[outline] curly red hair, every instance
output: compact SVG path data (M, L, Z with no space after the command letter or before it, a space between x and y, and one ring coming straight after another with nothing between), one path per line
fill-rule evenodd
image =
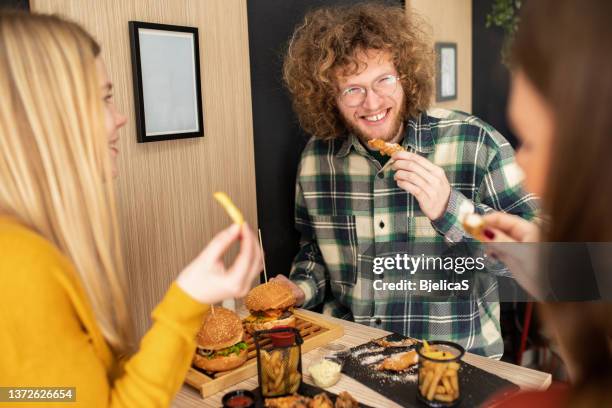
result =
M423 24L413 12L407 13L404 8L374 3L363 3L358 5L321 8L307 13L302 24L297 27L290 41L284 61L283 78L292 98L294 108L303 129L318 138L331 139L345 136L347 130L336 106L336 98L338 91L336 79L338 74L351 75L360 71L364 67L358 58L361 51L374 49L389 52L400 77L405 96L405 119L416 116L428 108L433 91L434 55L432 44Z

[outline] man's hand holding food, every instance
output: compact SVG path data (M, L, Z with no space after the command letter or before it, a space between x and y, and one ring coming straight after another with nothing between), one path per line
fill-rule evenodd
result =
M451 192L451 188L445 173L442 168L434 164L427 159L411 152L400 151L393 154L392 158L394 161L392 167L396 172L394 177L399 187L411 194L416 198L424 214L432 221L436 220L443 216L446 210Z

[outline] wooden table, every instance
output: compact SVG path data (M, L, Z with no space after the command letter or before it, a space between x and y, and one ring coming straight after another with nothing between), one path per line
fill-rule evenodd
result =
M528 389L545 390L551 383L551 375L546 373L468 353L465 353L463 360L475 366L506 379L516 384L522 389ZM221 407L221 398L225 393L235 389L252 389L257 387L257 377L255 376L203 400L198 392L193 388L187 385L183 385L172 406L179 408L195 407L204 407L217 408ZM365 404L376 407L402 407L397 404L346 375L342 375L340 381L328 390L336 394L346 389L359 401ZM367 326L329 317L333 321L341 324L344 328L344 336L334 342L344 344L351 347L365 343L374 338L381 337L390 333L385 331ZM322 352L316 349L303 355L304 379L308 384L313 384L307 370L310 362L322 356ZM306 311L306 313L315 313Z

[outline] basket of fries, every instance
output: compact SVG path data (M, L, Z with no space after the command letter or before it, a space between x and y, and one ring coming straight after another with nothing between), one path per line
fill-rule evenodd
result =
M298 330L292 327L285 327L262 331L254 332L254 341L257 353L257 365L259 386L263 397L278 397L292 394L297 392L301 384L302 376L301 347L303 340Z
M428 406L435 408L450 407L459 403L461 398L459 382L459 371L461 367L461 359L465 352L464 348L455 343L444 341L434 341L430 342L424 341L416 347L419 358L418 378L419 384L417 395L419 400L423 402Z

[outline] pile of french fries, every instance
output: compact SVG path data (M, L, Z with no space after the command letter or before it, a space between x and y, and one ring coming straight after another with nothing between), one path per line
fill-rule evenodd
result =
M300 357L300 351L299 347L290 347L283 349L278 349L271 352L264 350L260 350L261 378L261 387L263 396L275 396L296 393L301 383L301 375L298 368Z
M434 400L451 403L458 399L460 394L459 390L458 371L461 365L454 361L445 362L445 360L453 360L454 356L447 352L442 351L430 346L424 341L423 349L421 350L421 354L436 361L421 359L419 367L419 391L422 397L430 401Z

